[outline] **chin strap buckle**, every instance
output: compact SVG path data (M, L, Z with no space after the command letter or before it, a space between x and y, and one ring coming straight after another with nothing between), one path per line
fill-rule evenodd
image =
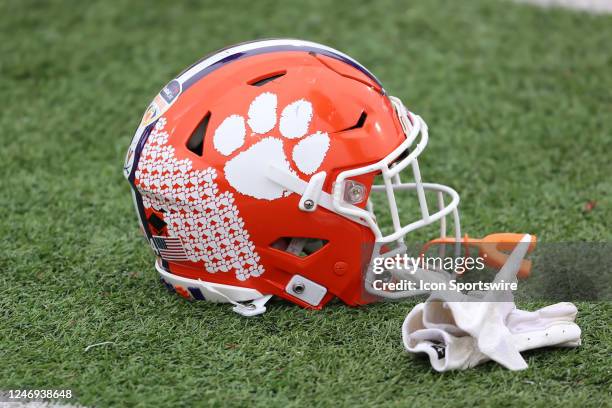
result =
M272 296L273 295L266 295L264 296L253 300L249 303L245 304L234 302L235 306L231 309L236 313L246 317L250 317L262 314L267 310L265 305Z

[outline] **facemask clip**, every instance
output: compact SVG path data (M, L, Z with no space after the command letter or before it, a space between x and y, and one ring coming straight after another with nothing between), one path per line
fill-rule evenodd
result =
M319 172L311 177L301 198L298 205L302 211L311 212L315 211L318 205L321 193L326 176L326 172Z

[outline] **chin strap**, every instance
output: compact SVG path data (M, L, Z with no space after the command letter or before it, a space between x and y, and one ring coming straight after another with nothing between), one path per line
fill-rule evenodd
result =
M254 289L214 283L201 280L202 279L192 279L179 276L166 271L159 260L154 264L164 284L171 287L176 291L179 286L193 294L192 289L201 291L201 296L197 299L203 299L211 302L222 303L229 303L235 306L231 309L240 315L249 317L259 315L266 311L265 303L273 296L269 294L266 295Z
M217 295L227 302L235 306L231 309L235 312L243 316L248 317L259 315L264 313L266 309L265 305L273 295L267 295L254 299L248 303L241 303L234 300L225 294L218 290L208 283L198 279L198 284L204 289Z

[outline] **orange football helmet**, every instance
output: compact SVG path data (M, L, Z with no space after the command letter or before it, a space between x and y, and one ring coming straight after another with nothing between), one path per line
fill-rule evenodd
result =
M307 308L321 308L335 296L350 305L366 304L384 294L369 285L372 277L371 260L380 255L389 256L406 251L402 241L409 232L441 220L441 236L446 237L446 216L453 214L454 240L461 241L457 193L447 186L422 182L417 158L428 143L427 125L419 116L408 111L398 99L388 95L374 75L352 58L331 48L311 42L289 39L272 39L240 44L217 52L197 62L166 85L148 107L127 154L124 172L132 187L134 201L143 232L157 256L156 267L164 284L184 297L232 303L240 314L251 315L265 312L265 303L273 294ZM400 215L395 198L397 190L415 190L420 212L417 218L406 222ZM387 230L378 224L370 195L378 191L386 197L391 228ZM438 192L438 206L433 213L427 205L426 191ZM414 183L401 182L400 173L408 172ZM374 184L377 176L383 184Z

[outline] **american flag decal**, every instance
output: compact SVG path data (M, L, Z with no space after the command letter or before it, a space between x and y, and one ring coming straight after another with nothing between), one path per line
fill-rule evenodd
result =
M152 245L156 253L158 253L164 260L171 261L184 261L188 260L188 258L181 241L179 237L174 237L152 236L151 239Z

